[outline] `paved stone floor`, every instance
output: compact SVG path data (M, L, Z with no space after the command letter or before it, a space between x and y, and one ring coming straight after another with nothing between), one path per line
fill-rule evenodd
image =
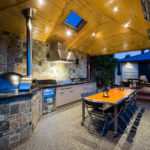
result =
M136 114L131 123L126 133L125 133L114 139L112 136L112 132L107 133L106 137L101 137L88 133L85 126L84 127L80 125L81 119L81 103L77 103L70 106L67 106L64 108L47 115L43 116L42 118L37 125L35 129L31 138L26 142L15 148L15 150L150 150L150 103L146 104L147 103L138 103L139 107L139 111L144 110L142 114L138 124L134 125L136 117L137 117L138 113Z

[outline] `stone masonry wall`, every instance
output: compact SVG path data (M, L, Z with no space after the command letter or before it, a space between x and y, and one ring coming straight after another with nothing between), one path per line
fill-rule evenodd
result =
M31 102L30 98L22 98L18 101L16 101L8 103L0 104L0 150L5 148L8 146L24 139L28 136L30 136L32 132L32 117Z
M56 63L48 61L47 59L48 55L48 51L51 49L51 45L49 44L34 40L33 41L33 56L32 60L33 66L32 65L33 77L35 79L51 79L64 80L70 78L75 78L77 77L82 78L86 78L87 76L87 56L83 54L76 52L77 57L78 55L79 61L79 65L71 64ZM0 73L9 72L17 72L26 75L26 38L9 33L4 31L0 31Z
M35 125L32 123L37 123L42 113L42 107L39 107L39 105L42 106L42 104L41 100L42 100L41 96L41 92L40 91L34 95L32 96L34 97L27 97L16 99L11 99L7 101L1 101L0 106L0 150L3 150L9 148L7 147L11 147L11 148L21 141L31 136L32 132L32 128L33 129ZM35 110L37 112L33 111L34 108L32 107L39 108Z

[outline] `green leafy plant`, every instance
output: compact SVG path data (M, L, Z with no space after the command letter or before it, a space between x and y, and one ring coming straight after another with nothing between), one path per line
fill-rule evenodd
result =
M114 74L115 68L117 64L117 59L113 57L115 56L112 53L111 55L107 55L97 56L91 57L90 61L91 63L91 75L93 79L94 77L97 82L98 86L103 87L101 86L107 87L111 86L113 83Z

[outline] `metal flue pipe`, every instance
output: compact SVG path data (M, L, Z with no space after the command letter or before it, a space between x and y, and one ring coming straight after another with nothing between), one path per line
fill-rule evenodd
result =
M34 13L34 9L32 8L27 8L23 10L23 14L26 19L27 36L27 63L26 61L27 67L27 76L30 76L31 78L32 74L32 25L31 21L33 17Z

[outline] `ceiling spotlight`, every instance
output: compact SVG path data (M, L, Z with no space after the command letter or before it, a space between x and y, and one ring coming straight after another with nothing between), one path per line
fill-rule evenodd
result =
M109 0L107 3L107 5L109 5L115 1L113 0Z
M126 43L124 43L123 48L125 48L125 50L128 46L128 44Z
M69 29L66 33L67 36L71 36L72 33Z
M93 31L92 36L95 37L96 35L95 31L94 33Z
M129 24L127 22L124 26L124 28L128 28Z
M43 4L43 0L38 0L39 5L42 5Z
M116 12L118 11L118 7L116 7L118 6L114 7L113 11Z
M130 23L129 21L128 23L124 24L124 28L128 28L128 27Z
M106 48L103 49L104 53L108 50Z

